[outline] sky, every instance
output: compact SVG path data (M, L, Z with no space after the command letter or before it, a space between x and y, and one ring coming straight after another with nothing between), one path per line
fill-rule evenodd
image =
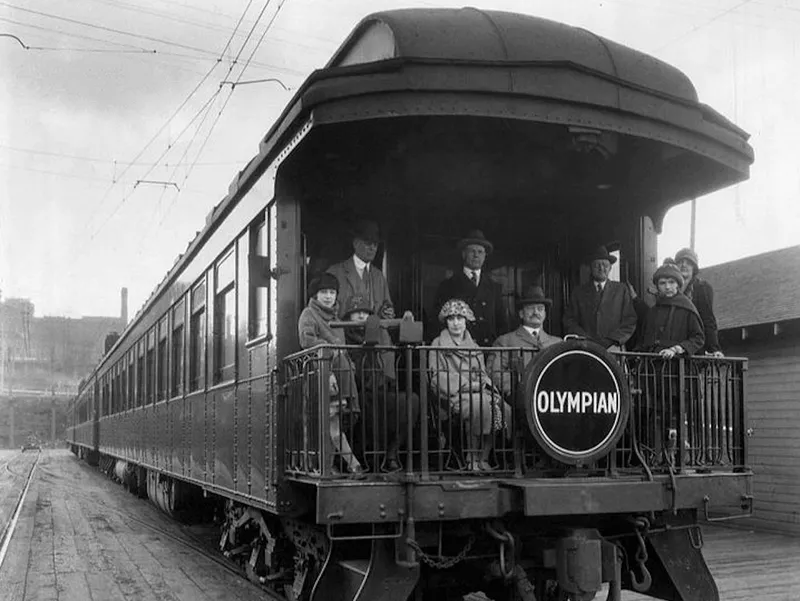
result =
M129 288L129 316L135 314L203 224L207 214L226 194L229 182L256 152L260 140L310 71L322 67L359 20L372 11L404 7L461 7L464 2L405 0L105 0L0 0L0 259L1 298L26 297L34 302L37 315L119 315L121 287ZM696 247L702 267L800 243L800 172L798 162L800 87L797 82L800 6L793 0L485 0L472 2L477 7L530 14L578 26L671 63L689 76L702 100L749 132L757 156L748 182L697 200ZM661 258L690 243L690 209L687 203L669 211L658 243Z

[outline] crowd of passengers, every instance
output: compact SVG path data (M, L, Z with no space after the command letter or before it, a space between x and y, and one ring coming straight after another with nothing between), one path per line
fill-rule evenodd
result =
M467 469L478 472L491 472L490 455L498 434L510 436L512 376L511 351L479 352L482 347L521 349L524 366L540 351L563 340L546 332L543 326L552 303L539 285L531 287L515 301L520 324L515 330L508 327L499 284L482 268L494 245L477 229L457 243L462 269L439 284L436 299L437 335L430 344L439 348L429 353L428 363L430 387L447 405L452 416L463 423L471 439L465 459ZM608 279L616 258L601 246L584 258L590 270L590 281L574 289L563 316L564 333L593 340L609 351L630 350L656 353L665 359L694 354L722 356L713 308L713 288L699 277L699 262L695 251L684 247L657 269L653 277L655 304L651 306L638 296L633 286ZM419 396L397 386L396 361L392 350L334 350L330 378L330 436L336 453L349 474L359 478L366 470L352 449L342 420L366 420L384 439L377 442L386 452L381 468L390 472L400 470L409 414L415 423L419 413ZM395 319L395 311L384 274L373 264L380 243L379 228L373 221L360 221L352 231L353 255L313 280L309 286L309 303L300 316L298 327L300 343L305 350L322 344L364 345L364 327L335 328L330 323L346 321L365 323L372 317ZM388 330L377 328L380 346L392 345ZM407 311L403 319L414 319Z

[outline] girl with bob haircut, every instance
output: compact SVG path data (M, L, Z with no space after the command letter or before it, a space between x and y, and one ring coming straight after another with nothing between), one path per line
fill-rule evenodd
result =
M459 417L468 430L470 445L466 452L467 468L472 471L480 472L494 469L489 462L495 434L505 429L509 433L511 418L511 407L504 402L500 393L491 381L484 363L483 352L473 339L466 327L467 321L474 321L475 317L469 305L461 299L453 298L444 303L439 314L439 320L445 326L438 337L433 340L432 346L439 348L430 352L429 361L432 388L439 397L448 401L451 413Z

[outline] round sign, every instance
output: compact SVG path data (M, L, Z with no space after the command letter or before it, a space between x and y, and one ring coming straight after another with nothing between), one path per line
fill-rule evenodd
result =
M629 393L619 366L614 358L596 343L581 340L564 342L544 350L529 367L526 375L524 405L529 427L538 443L549 455L562 462L574 464L585 464L608 453L620 438L626 425L630 404Z

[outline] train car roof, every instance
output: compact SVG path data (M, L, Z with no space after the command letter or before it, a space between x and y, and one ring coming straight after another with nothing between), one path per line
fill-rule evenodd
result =
M257 154L233 180L225 197L209 212L206 221L123 333L118 346L149 305L169 286L242 195L269 165L281 157L288 142L313 118L313 126L416 114L470 114L491 117L499 104L483 107L452 102L443 108L428 101L432 95L460 94L483 99L501 99L504 113L495 116L575 124L578 111L594 115L583 124L624 134L641 127L637 134L703 157L718 168L704 176L692 175L700 184L677 191L658 208L662 215L678 194L685 198L703 194L747 178L754 155L746 132L700 101L689 77L665 62L582 29L527 15L467 8L461 9L405 9L380 12L367 16L358 24L324 68L311 73L262 140ZM403 106L389 100L392 96L415 94L426 97L426 106ZM574 108L571 118L551 111L554 103ZM516 109L507 108L521 99L530 104Z

